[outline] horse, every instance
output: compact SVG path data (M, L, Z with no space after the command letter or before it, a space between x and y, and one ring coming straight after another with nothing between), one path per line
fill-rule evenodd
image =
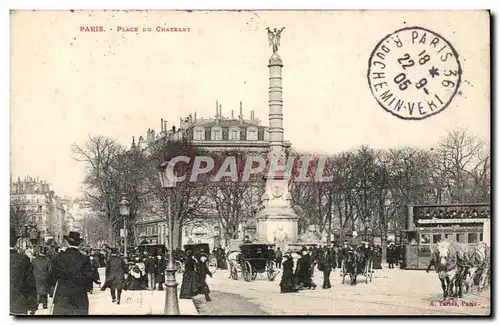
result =
M470 265L467 272L465 280L466 289L468 292L476 282L478 287L478 291L481 291L487 288L487 280L490 268L490 249L485 242L480 242L477 246L469 256Z
M443 299L453 295L453 290L455 286L458 290L457 294L461 299L462 295L462 274L465 267L463 261L465 254L465 248L457 243L453 244L447 241L442 241L437 244L437 248L434 253L434 257L433 257L437 273L440 280L443 291Z
M344 283L345 277L348 273L351 281L351 285L355 285L357 280L357 276L359 269L360 264L359 257L358 253L353 250L349 250L345 252L342 262L343 266L342 272L343 270L342 279L342 283Z
M238 258L240 253L238 253L240 252L235 250L233 251L228 251L226 255L226 259L229 271L229 278L234 278L232 279L237 280L238 276L238 266L239 262Z

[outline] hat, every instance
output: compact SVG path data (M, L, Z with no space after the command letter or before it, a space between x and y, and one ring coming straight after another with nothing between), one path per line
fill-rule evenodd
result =
M200 258L203 257L207 257L208 259L208 255L206 253L202 252L199 254Z
M80 237L80 233L78 232L70 231L68 236L63 236L63 237L70 245L75 246L79 245L83 240L84 239Z
M301 252L307 251L306 252L308 251L307 247L303 246L300 251Z

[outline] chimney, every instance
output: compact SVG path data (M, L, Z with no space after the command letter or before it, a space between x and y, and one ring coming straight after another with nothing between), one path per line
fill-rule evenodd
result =
M222 106L223 105L219 104L219 118L223 119L222 118Z
M196 122L197 118L197 114L195 110L194 115L194 122Z
M166 133L167 129L167 121L164 121L164 125L163 129Z
M242 120L243 118L242 105L242 101L240 101L240 110L239 119Z
M234 119L234 110L231 110L231 119Z
M219 116L219 110L218 112L219 107L218 100L216 100L216 111L215 118L217 119Z
M164 125L163 118L161 118L161 132L165 131L164 130Z

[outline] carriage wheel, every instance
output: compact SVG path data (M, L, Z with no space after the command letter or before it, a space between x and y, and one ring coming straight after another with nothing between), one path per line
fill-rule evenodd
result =
M178 273L183 273L183 265L181 261L177 260L173 263L175 263L176 271Z
M243 275L244 279L246 282L250 282L252 277L252 268L249 262L247 260L245 263L244 261L244 266Z
M253 272L252 275L251 279L254 280L257 278L257 272Z
M210 271L212 274L216 272L217 268L217 262L216 258L212 257L211 257L208 262L208 267Z

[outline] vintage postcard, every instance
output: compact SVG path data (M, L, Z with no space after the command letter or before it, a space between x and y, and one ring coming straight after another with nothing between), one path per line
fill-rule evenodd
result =
M11 10L11 43L10 315L307 315L311 316L430 315L460 316L491 315L490 294L491 281L490 186L491 182L490 11L243 11L65 10L59 11Z

